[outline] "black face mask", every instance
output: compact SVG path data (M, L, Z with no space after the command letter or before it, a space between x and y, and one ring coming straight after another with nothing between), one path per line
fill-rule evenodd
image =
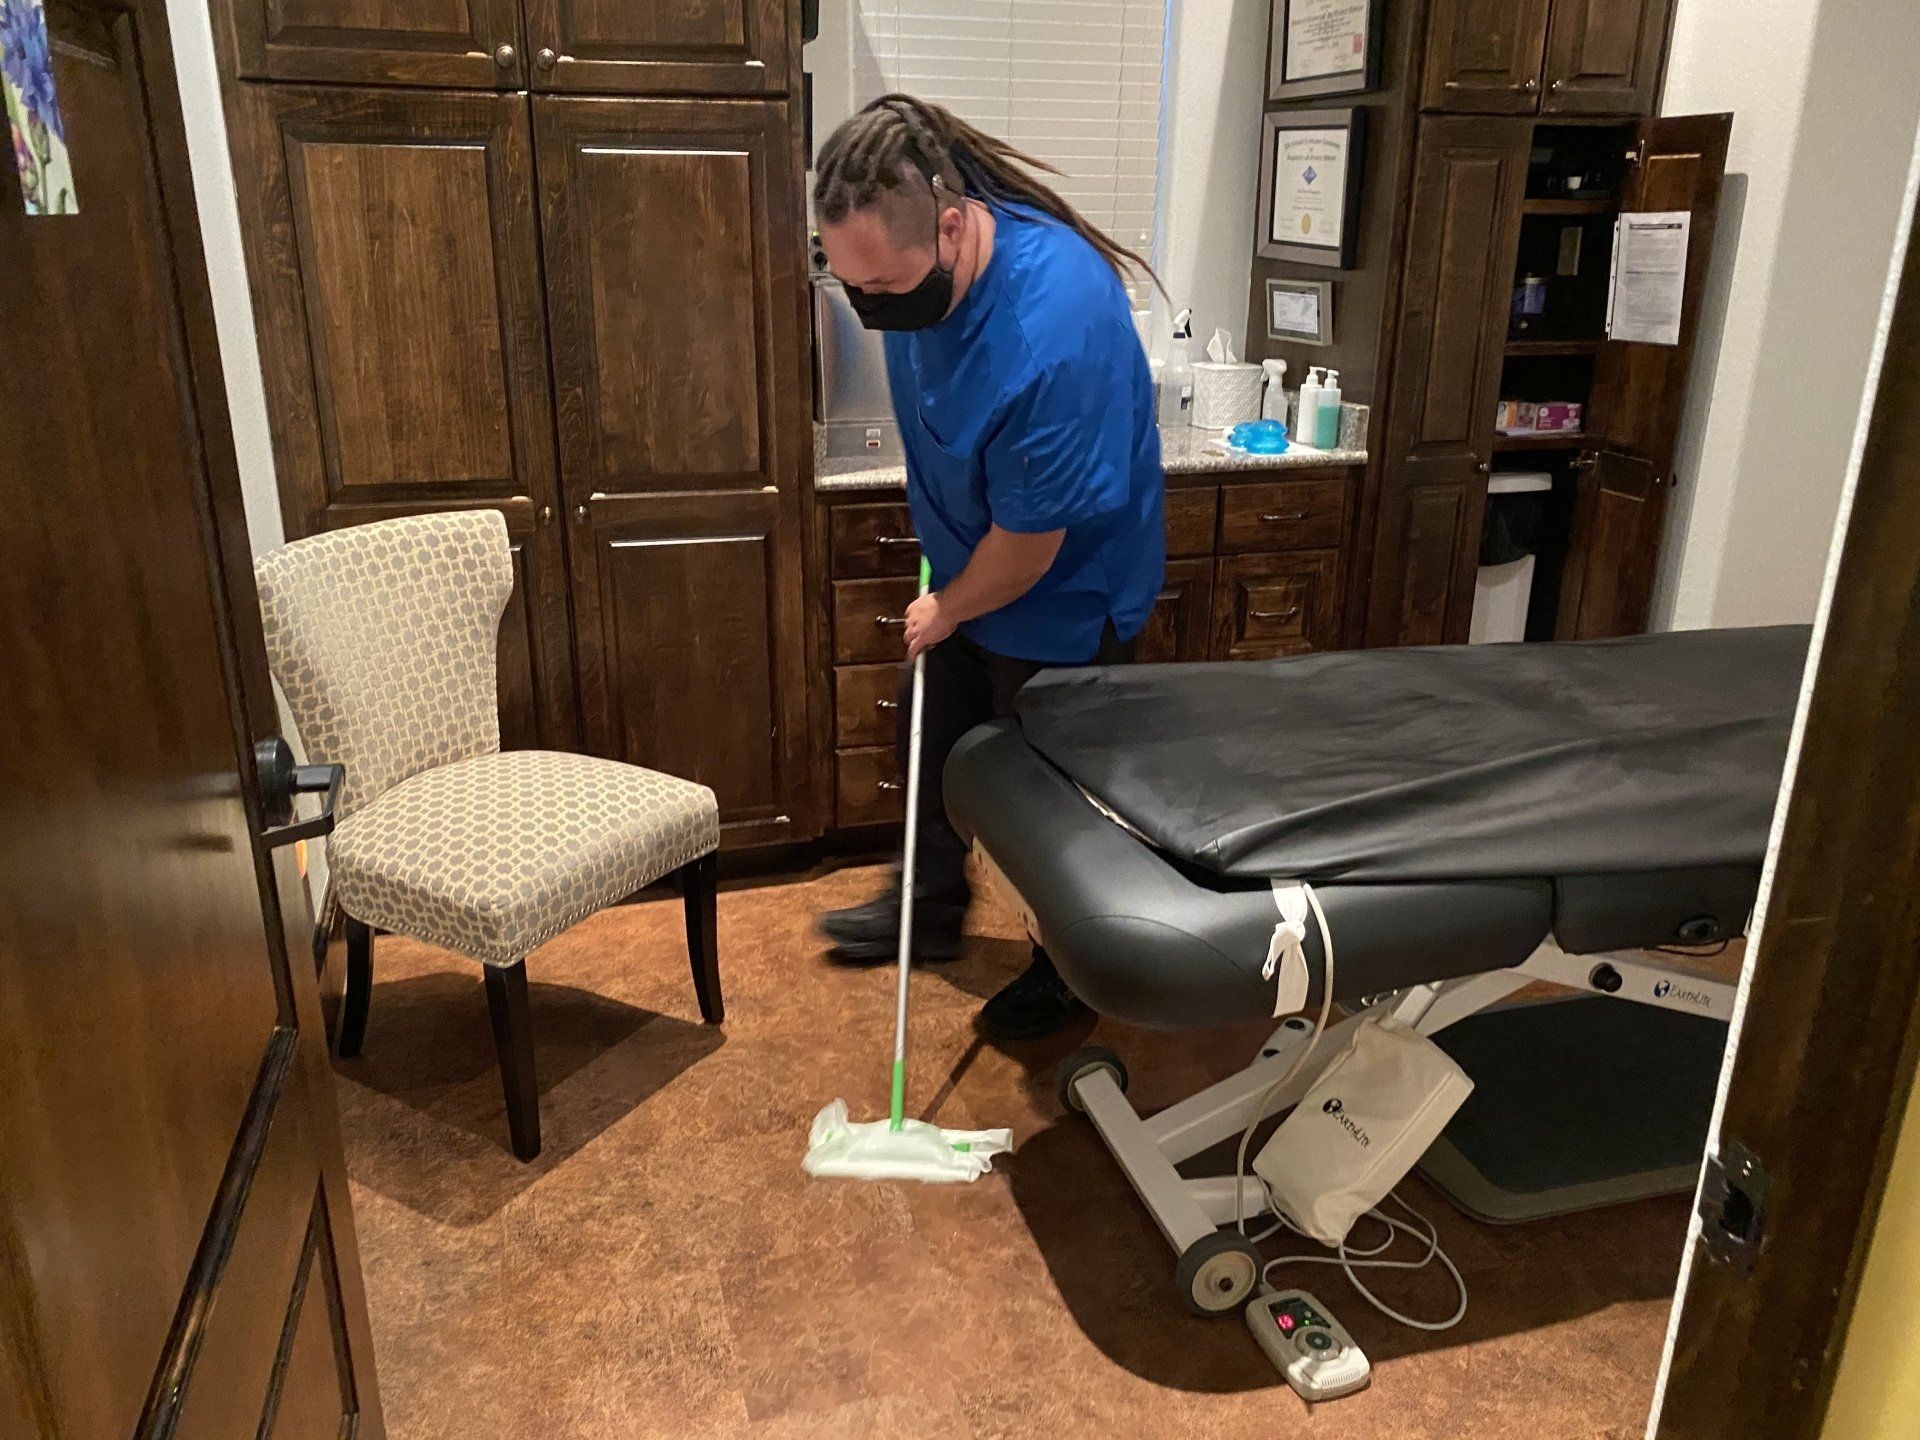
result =
M954 279L952 268L942 268L938 263L936 241L936 262L925 278L911 290L894 293L868 292L850 284L844 286L847 299L866 328L885 331L912 331L930 327L944 318L952 306Z
M927 328L942 320L953 306L954 269L940 265L938 225L941 209L937 193L934 197L935 209L934 262L927 275L911 290L894 293L868 292L848 283L844 287L848 300L866 328L884 331L909 331ZM939 184L937 179L931 182L937 191Z

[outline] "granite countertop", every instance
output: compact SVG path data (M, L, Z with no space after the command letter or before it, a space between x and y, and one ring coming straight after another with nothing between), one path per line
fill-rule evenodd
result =
M1369 411L1366 405L1343 404L1339 448L1327 450L1293 444L1280 455L1229 454L1212 447L1223 438L1220 432L1182 426L1161 428L1163 465L1168 474L1263 471L1364 464L1367 458L1364 446ZM864 456L824 458L824 428L815 424L815 490L826 492L901 489L905 484L905 466L896 459L875 459Z

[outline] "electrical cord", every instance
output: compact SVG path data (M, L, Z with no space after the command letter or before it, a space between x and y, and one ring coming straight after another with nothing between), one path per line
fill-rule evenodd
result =
M1343 1242L1332 1255L1287 1255L1263 1263L1260 1274L1261 1285L1268 1294L1274 1291L1268 1277L1278 1267L1291 1264L1338 1265L1359 1294L1384 1315L1408 1327L1427 1332L1439 1332L1453 1328L1463 1320L1468 1310L1468 1289L1461 1272L1439 1244L1435 1225L1394 1192L1389 1196L1415 1223L1411 1225L1376 1208L1367 1211L1364 1218L1376 1219L1388 1227L1385 1239L1371 1250L1358 1250ZM1447 1319L1428 1322L1405 1314L1384 1303L1355 1273L1361 1269L1398 1270L1422 1270L1437 1259L1452 1277L1459 1296L1458 1306ZM1402 1232L1426 1243L1426 1253L1417 1260L1394 1260L1378 1259ZM1267 1234L1284 1228L1309 1239L1282 1215Z

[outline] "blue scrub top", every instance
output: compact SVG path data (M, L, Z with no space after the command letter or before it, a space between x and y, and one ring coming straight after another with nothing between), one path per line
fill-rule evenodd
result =
M959 574L992 524L1013 532L1066 531L1053 566L1032 589L1007 606L961 625L960 632L993 653L1029 660L1073 664L1092 660L1109 619L1123 642L1142 629L1164 578L1163 475L1149 368L1134 327L1127 293L1110 265L1073 229L1027 207L994 205L996 229L990 261L952 312L933 327L884 336L891 394L903 437L911 514L937 589Z

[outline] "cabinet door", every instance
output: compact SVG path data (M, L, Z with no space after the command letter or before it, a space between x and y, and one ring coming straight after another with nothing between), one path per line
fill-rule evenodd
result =
M1145 663L1203 660L1207 658L1211 628L1214 562L1210 557L1167 561L1164 583L1136 645L1136 660Z
M1215 660L1265 659L1340 646L1339 566L1337 549L1261 555L1232 555L1220 559L1214 592L1211 658Z
M1386 464L1382 466L1365 640L1373 645L1461 642L1467 637L1532 122L1521 120L1435 118L1421 122L1389 405Z
M802 792L806 749L805 670L798 559L783 498L771 492L698 496L598 496L577 510L570 528L582 706L589 746L597 753L701 782L716 791L727 844L789 840L802 832L795 816Z
M1622 187L1621 210L1629 212L1687 211L1690 217L1678 344L1666 345L1613 341L1603 344L1597 358L1587 431L1605 446L1653 460L1658 468L1668 466L1682 410L1710 257L1732 117L1727 114L1653 118L1640 123L1638 141Z
M595 495L796 488L808 382L801 330L803 260L794 156L783 102L539 98L534 101L563 481L571 504Z
M1430 19L1421 101L1425 109L1503 114L1531 114L1537 108L1548 25L1549 0L1435 0Z
M243 78L483 88L524 86L528 72L521 52L519 11L516 0L232 0L223 10L232 29L238 72Z
M528 44L532 52L532 84L541 90L667 95L760 95L786 93L797 70L799 4L783 0L553 0L526 0Z
M243 85L237 91L236 167L256 180L239 191L284 520L293 537L410 514L481 507L498 509L508 522L518 580L502 628L499 662L503 743L510 748L573 748L579 744L558 491L526 103L518 97Z
M1670 487L1664 474L1646 459L1604 450L1583 454L1578 463L1583 469L1574 516L1556 639L1593 639L1638 634L1645 630Z
M1547 40L1542 112L1555 113L1645 114L1652 109L1672 0L1554 0Z

